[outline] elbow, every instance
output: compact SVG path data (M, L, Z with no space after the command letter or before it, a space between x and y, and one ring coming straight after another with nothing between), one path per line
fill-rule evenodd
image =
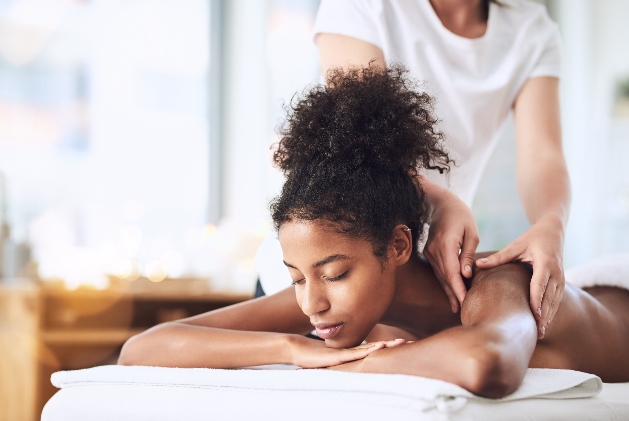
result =
M516 391L522 383L526 367L522 370L518 370L502 353L495 349L487 348L476 353L469 358L469 367L468 371L469 375L463 387L476 395L488 398L497 399L505 397Z
M172 323L165 323L149 329L130 338L124 343L117 361L118 365L132 366L133 365L154 365L159 366L161 362L156 359L155 350L158 349L164 350L169 341L165 340L164 335L168 335L173 328Z
M140 350L142 347L142 343L144 338L142 336L145 332L138 334L133 336L126 341L123 345L118 358L117 363L119 365L131 366L132 365L143 365L141 362L141 357L142 353Z

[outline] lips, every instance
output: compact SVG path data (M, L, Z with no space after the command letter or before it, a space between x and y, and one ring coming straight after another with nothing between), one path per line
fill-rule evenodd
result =
M317 335L323 339L330 339L337 335L337 334L344 324L342 322L337 324L323 324L315 325Z

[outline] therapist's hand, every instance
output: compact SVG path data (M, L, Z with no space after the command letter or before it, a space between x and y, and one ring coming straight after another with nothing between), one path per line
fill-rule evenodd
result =
M421 181L426 192L433 209L427 242L423 253L431 265L437 278L448 296L453 312L458 312L467 292L462 276L471 277L475 250L479 243L479 232L473 215L470 208L456 195L425 180Z
M538 339L543 338L546 330L552 321L561 301L565 284L562 256L564 232L563 223L555 218L547 217L541 219L522 235L502 250L482 259L477 260L477 267L485 269L513 261L520 261L530 263L533 268L530 293L530 306L538 324Z

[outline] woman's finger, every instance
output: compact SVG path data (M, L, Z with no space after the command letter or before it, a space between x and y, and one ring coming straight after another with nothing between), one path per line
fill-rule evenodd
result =
M545 335L548 327L548 315L550 312L551 307L555 305L554 302L556 290L556 286L553 284L549 284L544 294L544 298L541 305L541 315L538 325L538 339L542 339Z
M401 338L397 338L399 339L395 339L387 341L385 343L386 348L392 348L406 343L406 340L405 340Z
M334 363L328 366L341 364L347 362L363 359L372 353L378 350L385 348L385 344L381 342L377 342L372 344L364 344L371 346L361 347L361 346L353 348L346 349L339 351L335 358L339 359Z
M385 346L383 347L393 347L402 344L406 342L405 340L401 338L400 338L395 339L382 341L378 341L366 343L365 343L349 349L365 349L373 347L374 345L378 345L381 344Z

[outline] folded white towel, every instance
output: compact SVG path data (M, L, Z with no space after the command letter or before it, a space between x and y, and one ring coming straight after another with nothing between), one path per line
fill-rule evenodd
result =
M616 254L599 258L566 271L565 276L566 282L579 287L584 288L596 286L609 286L623 288L629 290L629 254Z
M107 384L181 387L274 392L295 392L312 394L314 399L332 395L367 401L378 395L379 399L385 396L390 403L409 405L425 410L436 409L443 412L459 411L470 400L486 402L501 402L521 400L530 398L559 399L585 398L597 395L602 389L602 382L597 376L569 370L528 369L523 384L515 393L502 399L494 400L479 397L456 385L438 380L406 375L351 373L323 370L225 370L196 368L192 369L127 366L104 366L82 370L57 372L52 375L52 384L60 388Z

